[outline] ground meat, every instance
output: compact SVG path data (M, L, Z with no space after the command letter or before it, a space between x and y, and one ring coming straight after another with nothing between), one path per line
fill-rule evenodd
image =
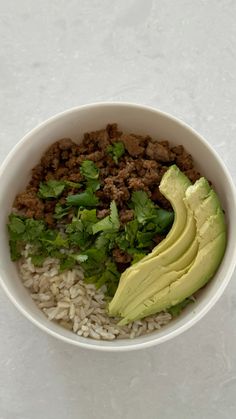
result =
M118 205L122 206L124 202L128 201L130 198L130 193L127 187L125 186L116 186L114 183L113 179L106 178L106 183L104 186L103 191L103 195L111 200L115 200Z
M104 157L104 152L98 151L94 151L96 152L91 153L86 156L86 160L91 160L95 162L99 161L100 160Z
M74 144L72 140L69 138L65 138L63 139L62 139L58 141L58 145L61 150L70 150Z
M167 210L171 210L171 206L169 202L161 193L159 189L159 187L156 187L153 192L151 196L152 200L158 204L161 207Z
M187 153L183 147L183 146L180 145L180 146L173 147L172 150L175 154L176 156L175 161L178 167L183 171L187 171L193 168L193 159L191 155Z
M175 158L175 154L171 151L169 147L168 142L165 142L165 146L163 143L153 142L149 142L147 147L146 150L146 155L152 159L161 162L165 163L168 162L168 163L173 162Z
M155 243L155 245L159 244L165 237L164 235L158 234L152 239Z
M133 211L127 206L133 191L143 190L160 206L167 209L172 207L159 191L159 184L163 175L171 164L176 164L193 182L200 177L193 164L193 160L181 144L171 148L167 140L157 141L149 137L135 134L124 134L118 130L117 124L108 124L106 128L84 134L84 138L81 144L77 144L69 138L63 138L48 148L42 157L40 163L33 168L32 177L26 190L17 196L15 203L15 207L27 216L38 219L43 218L50 226L54 221L54 213L56 201L65 204L65 198L67 194L75 194L82 190L67 188L58 200L43 201L37 196L40 183L51 179L60 180L67 180L79 183L83 181L83 177L80 172L80 165L85 159L94 161L99 170L101 186L96 194L99 199L97 214L98 218L103 218L109 214L109 208L111 200L115 200L117 204L121 223L125 223L133 219ZM107 152L107 147L118 141L123 142L126 151L116 163Z
M144 147L140 146L140 140L136 137L132 135L123 135L120 140L124 143L125 148L128 152L130 156L135 157L137 157L143 155L144 151Z
M200 173L194 168L184 171L185 174L193 183L201 177Z
M129 179L128 184L130 189L135 191L139 190L143 190L150 196L151 193L147 186L145 184L143 180L139 178L134 177Z
M82 176L80 172L76 172L77 171L73 172L68 172L67 176L64 178L66 179L73 182L77 183L81 181L82 180Z
M125 224L126 223L132 220L133 220L134 216L134 211L131 209L122 209L119 213L119 217L121 222Z
M118 131L118 127L116 123L112 123L114 124L108 124L106 128L106 130L110 139L112 140L118 138L120 138L122 134L122 132L120 131Z
M52 227L54 224L55 226L55 220L52 213L45 213L44 217L45 221L48 225Z
M113 249L112 253L114 260L118 263L120 263L124 264L128 263L132 260L132 256L126 252L125 252L118 248L114 248L116 249Z
M60 166L56 172L53 176L54 178L59 180L60 179L64 178L65 176L66 178L69 172L69 168L68 168L64 166Z
M27 190L17 195L15 200L14 203L14 207L22 211L25 215L27 217L38 219L40 219L44 217L44 205L40 198L36 195L35 190L34 188L28 188Z
M105 209L107 208L101 210L97 210L97 218L101 219L107 216L107 214L108 216L110 212L109 209Z

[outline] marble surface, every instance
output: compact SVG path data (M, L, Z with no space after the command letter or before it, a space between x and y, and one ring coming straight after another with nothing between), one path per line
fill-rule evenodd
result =
M72 106L100 100L125 100L156 106L183 119L206 137L223 159L236 181L235 155L236 151L236 86L235 82L236 64L236 2L228 0L169 0L165 1L137 0L42 0L38 2L31 0L0 0L0 109L1 119L0 142L0 160L2 161L14 144L29 130L49 116ZM183 335L158 347L133 353L111 354L80 350L57 341L37 329L17 311L0 289L0 419L94 419L200 419L231 419L236 417L236 292L235 274L222 299L201 322Z

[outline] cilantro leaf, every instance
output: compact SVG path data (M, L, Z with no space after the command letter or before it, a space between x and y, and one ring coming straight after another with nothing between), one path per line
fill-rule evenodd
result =
M94 192L100 188L99 175L99 171L93 161L89 160L84 160L81 164L80 171L86 180L86 187L93 191Z
M138 262L146 256L146 254L142 252L137 252L133 253L133 258L131 264L132 265L133 265Z
M55 198L59 197L62 193L64 191L65 187L66 186L64 181L54 180L50 180L46 182L41 182L40 185L38 195L39 197L44 199Z
M72 223L67 226L66 231L68 235L69 242L73 245L79 246L83 250L90 246L92 242L91 238L93 233L92 232L92 226L97 222L96 209L89 210L85 209L78 212L78 218L73 218Z
M172 316L173 317L177 317L182 311L189 303L193 303L194 302L193 298L189 297L191 298L187 298L181 302L171 307L167 310Z
M81 250L86 249L87 246L90 246L89 235L84 228L82 221L78 219L79 220L73 220L72 223L67 226L66 231L68 238L69 241L72 246L78 246Z
M65 248L69 248L68 239L63 237L61 233L55 230L48 230L46 234L41 238L41 242L44 244L48 251L49 251L55 248L58 249Z
M99 289L101 286L106 285L107 290L106 294L111 297L115 294L118 284L120 276L120 274L117 269L116 264L109 259L108 259L103 267L103 268L102 272L97 273L93 273L95 274L89 276L85 276L85 282L90 283L92 283Z
M154 213L150 224L146 225L146 230L150 230L151 229L155 230L155 233L163 233L168 229L169 229L173 222L174 218L174 212L172 211L168 211L160 208L156 208Z
M21 250L18 242L10 239L9 242L10 251L11 259L12 261L16 261L20 259L21 255Z
M94 163L93 161L89 160L84 160L81 164L80 171L83 176L87 179L98 179L99 175L99 173L98 169Z
M55 211L53 217L58 220L62 219L64 217L70 212L71 208L67 206L64 206L59 203L57 203L55 207Z
M138 224L137 220L133 220L126 223L125 228L125 235L126 239L128 242L130 247L133 247L135 242L136 236L137 238L138 228Z
M83 192L79 194L71 195L68 196L66 200L67 205L71 206L88 207L93 207L97 205L99 201L97 196L95 194L94 196L93 190L88 188Z
M79 254L77 255L72 255L72 256L74 259L75 260L80 263L81 263L85 262L88 258L88 255L84 254Z
M141 225L145 226L145 231L153 231L153 237L156 233L160 233L164 232L171 227L172 223L173 223L174 215L173 211L169 211L162 209L156 207L154 203L147 195L144 191L136 191L132 193L131 201L131 205L133 206L136 218Z
M60 262L60 272L64 272L63 271L72 269L76 264L76 263L80 263L85 261L86 259L87 261L87 255L74 254L71 254L62 256Z
M45 256L41 254L33 254L29 255L31 259L31 261L35 266L40 267L42 266L45 259Z
M62 193L66 187L73 188L80 188L81 184L80 183L76 183L68 180L53 180L53 179L46 182L41 182L40 185L38 195L40 198L45 199L58 198Z
M62 236L60 232L52 229L48 229L43 221L30 218L25 218L12 214L9 217L8 228L10 240L10 248L12 261L20 258L21 254L21 249L23 249L26 243L31 243L33 247L31 256L35 262L35 264L41 264L44 259L49 256L60 258L61 254L59 250L68 248L68 240Z
M22 238L27 242L33 243L37 243L39 239L40 240L46 229L46 227L43 221L39 220L35 220L31 218L26 218L25 221L25 230L24 234Z
M19 235L25 232L25 229L24 218L16 215L12 213L11 215L10 213L9 220L8 229L10 234L15 235Z
M142 191L136 191L132 193L131 202L134 209L135 215L137 219L140 224L143 224L148 220L153 217L155 206L152 200L148 198L146 192Z
M115 162L117 165L119 159L125 152L125 148L123 142L116 142L113 144L108 146L106 150L107 152L112 158Z
M82 185L79 183L67 180L64 180L65 186L76 189L79 188L81 188Z
M67 256L63 257L60 261L60 272L64 272L62 271L73 269L76 263L76 260L70 256Z
M103 249L107 252L108 252L114 248L116 243L116 233L112 232L101 232L98 236L95 241L95 247L98 249Z
M98 223L98 219L96 215L96 209L88 210L89 209L85 209L81 211L80 211L78 215L82 222L85 230L91 235L93 234L92 228L94 224Z
M149 247L153 244L152 240L155 235L155 231L148 232L142 231L138 231L137 234L137 239L138 245L137 243L137 248L145 248Z
M95 234L101 231L105 232L106 231L118 231L120 226L119 218L117 209L115 201L112 201L110 205L110 215L109 215L96 223L92 228L93 234Z
M132 247L136 246L136 242L138 230L139 226L137 220L134 220L130 221L125 224L124 231L121 231L119 235L117 235L115 241L117 245L121 250L125 251L131 248Z
M91 247L82 253L80 253L80 257L82 255L86 255L87 259L83 262L81 262L81 265L84 270L85 276L86 277L92 276L95 275L100 275L104 268L104 264L107 258L107 257L106 253L104 249L99 249Z

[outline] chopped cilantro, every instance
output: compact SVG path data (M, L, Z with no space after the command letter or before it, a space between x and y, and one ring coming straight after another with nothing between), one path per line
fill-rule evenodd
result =
M16 261L20 259L21 255L21 249L18 242L10 239L9 242L10 251L11 259L12 261Z
M93 161L89 160L84 160L81 164L80 171L83 176L87 179L98 179L99 175L99 173L98 169L94 163Z
M70 256L67 256L63 257L60 261L60 272L64 272L62 271L73 269L76 264L76 260Z
M60 232L53 231L53 235L51 230L50 232L51 234L48 233L44 238L41 238L41 240L49 250L52 246L52 248L60 248L58 249L64 248L68 248L69 246L68 241L65 237L64 239L62 235Z
M80 188L81 184L73 182L66 180L50 180L46 182L41 182L40 185L38 195L40 198L45 199L58 198L62 193L66 187L75 188Z
M132 193L132 195L131 202L134 209L135 215L139 223L142 224L149 220L153 217L155 210L155 206L152 200L148 198L146 192L142 191L136 191Z
M57 203L55 207L54 217L53 215L53 217L58 220L62 219L64 217L70 212L71 208L67 206L64 206L59 203Z
M87 255L73 254L68 254L70 255L65 255L60 258L60 270L61 272L67 270L73 269L76 264L76 263L80 263L85 261L86 259L87 261Z
M146 254L141 252L139 253L137 253L137 252L133 254L132 265L138 262L146 256Z
M96 209L90 209L92 210L85 209L79 212L78 216L81 220L84 226L84 227L89 234L93 234L92 227L96 224L98 220L96 214Z
M152 240L155 235L155 231L153 232L138 231L137 234L137 248L146 248L150 247L153 243Z
M97 288L99 288L104 285L106 285L107 290L106 294L110 297L114 295L117 288L120 276L120 275L115 264L109 258L103 266L103 269L98 272L87 276L85 273L85 282L89 283L93 283Z
M19 235L25 232L25 229L24 218L16 215L12 213L11 215L10 213L9 220L8 229L11 236L15 235Z
M194 302L193 298L189 297L191 298L187 298L181 302L171 307L167 310L172 316L173 317L177 317L182 311L189 303L193 303Z
M124 228L124 231L120 232L120 234L116 236L116 243L119 248L124 251L125 251L136 245L136 242L138 230L139 226L137 220L134 220L127 222Z
M90 246L91 245L91 241L89 239L89 235L85 228L84 227L82 222L79 218L78 220L74 220L67 226L66 231L66 232L68 236L69 243L73 246L77 246L81 249L83 250Z
M97 222L96 211L95 209L89 210L85 209L78 212L78 217L73 219L71 223L67 225L66 232L68 236L69 242L73 245L77 246L83 250L87 248L91 245L92 227Z
M117 165L119 159L125 152L125 148L123 143L121 142L116 142L113 144L108 146L106 150L107 152L112 158L115 162Z
M69 195L66 200L67 205L71 206L86 207L94 207L97 205L99 201L97 196L95 194L94 196L93 190L88 188L83 192L79 193L81 194Z
M72 255L73 259L80 263L84 262L88 259L88 255L84 254L80 254L76 255Z
M145 231L153 231L153 233L161 233L166 231L166 229L170 228L174 218L174 214L173 211L168 211L163 209L157 208L152 200L147 196L146 192L142 191L136 191L132 193L131 204L134 209L135 217L141 225L145 225Z
M64 182L66 186L72 188L76 189L81 188L82 184L81 186L81 183L73 182L74 181L65 180Z
M95 275L99 275L103 270L104 268L104 264L107 258L106 254L105 249L99 249L91 247L85 251L80 255L86 255L87 259L83 262L81 264L84 270L85 274L86 277Z
M86 185L87 189L89 189L94 192L100 188L99 175L99 171L93 161L88 160L84 160L81 164L80 171L86 180Z
M46 182L41 182L40 185L38 195L39 197L44 199L55 198L59 197L62 193L64 191L65 187L66 186L64 181L52 180L50 180Z
M26 218L21 217L15 214L11 214L9 217L8 229L9 233L11 256L12 260L18 260L21 255L21 250L27 242L34 246L34 251L31 256L35 262L35 264L42 263L43 259L49 256L59 256L59 250L68 248L68 242L67 238L62 237L61 233L56 230L50 229L47 228L43 221ZM40 260L39 256L42 256Z
M45 259L44 255L34 254L30 254L32 255L29 255L31 259L31 261L35 266L40 267L42 266Z
M110 205L110 215L109 215L96 223L92 228L93 234L95 234L101 231L104 232L113 231L118 231L120 226L119 218L117 209L115 201L112 201Z

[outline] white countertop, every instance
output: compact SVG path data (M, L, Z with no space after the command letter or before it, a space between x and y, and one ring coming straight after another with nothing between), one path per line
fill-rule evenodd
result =
M100 100L124 100L152 105L180 117L204 135L223 159L236 181L236 82L236 2L232 0L168 0L164 1L132 0L42 0L38 2L31 0L0 0L0 160L2 161L14 144L29 130L49 116L72 106ZM158 347L142 351L118 354L98 353L68 346L48 336L34 326L17 311L0 289L0 419L200 419L231 419L236 417L236 273L223 297L205 318L185 334Z

